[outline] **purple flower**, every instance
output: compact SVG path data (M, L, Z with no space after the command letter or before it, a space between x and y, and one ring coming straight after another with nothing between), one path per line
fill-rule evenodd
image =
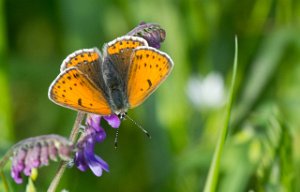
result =
M60 136L56 135L43 135L45 136L40 136L26 139L19 142L13 148L12 162L11 171L11 175L15 182L19 184L22 183L22 178L21 173L23 172L26 176L30 175L33 168L37 168L43 166L48 165L49 159L57 159L57 155L64 160L71 160L70 154L73 149L73 147L70 141ZM52 152L55 151L55 153Z
M166 34L165 30L161 28L158 24L149 23L141 22L140 24L128 33L126 35L137 36L144 38L148 43L150 47L153 47L158 49L160 48L160 44L165 40Z
M89 114L87 118L86 123L86 127L77 144L77 151L74 160L75 164L80 171L86 171L89 167L94 174L98 177L102 175L103 169L107 172L110 170L107 163L97 155L95 154L94 149L96 142L102 142L106 138L106 134L104 130L100 124L102 116L97 115L93 115ZM112 128L119 128L121 122L117 115L111 115L109 116L103 116L103 120L104 118Z
M24 170L25 166L24 161L26 157L26 151L24 149L20 149L15 155L12 161L11 174L12 178L16 181L15 182L19 184L22 183L21 171L22 172Z

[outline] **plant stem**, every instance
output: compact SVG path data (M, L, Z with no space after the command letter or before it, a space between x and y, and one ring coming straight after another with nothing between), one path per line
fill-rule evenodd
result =
M47 191L48 192L55 192L58 185L60 181L62 176L64 173L67 166L66 162L64 161L62 161L59 166L54 178L53 179ZM81 112L78 112L77 115L74 125L69 137L70 141L74 144L76 140L79 130L81 123L84 117L85 113Z
M4 174L2 169L1 168L0 173L4 187L5 191L7 192L11 191L9 189L9 186L6 178Z
M231 84L228 101L226 108L226 117L223 128L220 131L220 133L217 145L214 153L213 160L210 167L209 172L208 178L207 178L204 191L207 192L214 192L216 189L216 187L218 179L220 163L222 153L224 145L228 131L230 117L233 98L234 92L234 87L236 76L237 67L238 47L237 37L235 37L235 51L234 62L232 79Z

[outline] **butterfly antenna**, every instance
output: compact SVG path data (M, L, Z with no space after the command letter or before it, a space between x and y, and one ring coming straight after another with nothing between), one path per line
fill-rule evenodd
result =
M141 125L136 122L126 114L125 113L126 118L127 118L131 121L139 128L146 134L149 139L151 139L151 136L148 131L144 129Z
M116 132L114 143L115 147L116 150L118 147L118 137L119 129L117 129Z

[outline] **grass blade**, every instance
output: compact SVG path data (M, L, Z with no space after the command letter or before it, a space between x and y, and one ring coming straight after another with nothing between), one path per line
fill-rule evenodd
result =
M216 187L218 179L220 163L222 153L224 145L228 131L229 123L231 112L232 105L234 92L234 87L236 76L237 69L238 49L238 44L237 35L235 38L235 49L234 62L232 79L230 89L228 101L226 107L226 116L225 121L223 125L224 125L220 131L220 135L219 136L217 145L214 153L213 160L210 167L208 177L206 181L204 192L214 192L216 189Z

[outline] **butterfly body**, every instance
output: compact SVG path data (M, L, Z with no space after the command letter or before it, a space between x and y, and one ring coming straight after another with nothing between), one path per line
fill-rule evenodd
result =
M103 56L97 48L79 50L68 56L61 65L61 72L51 85L49 89L49 98L54 102L60 105L76 110L103 115L118 114L116 115L124 116L128 109L133 108L139 105L162 83L172 70L173 66L173 62L167 54L148 46L147 42L142 38L130 36L124 36L107 43L103 48Z
M116 66L110 58L108 55L103 62L102 66L102 73L105 84L106 90L108 97L108 101L110 106L112 110L115 114L119 114L126 113L129 107L128 101L127 98L125 86L126 86L125 83L120 74L121 73L117 68Z

